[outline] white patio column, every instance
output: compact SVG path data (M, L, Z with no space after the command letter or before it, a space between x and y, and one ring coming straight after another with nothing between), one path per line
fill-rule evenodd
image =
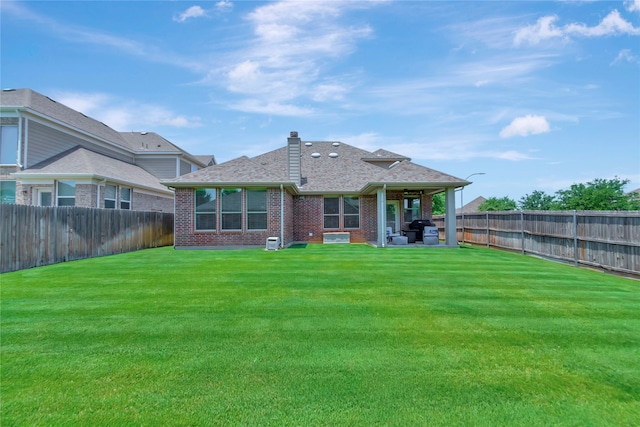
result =
M458 246L456 231L456 221L455 198L455 188L447 188L446 192L445 203L446 214L445 217L445 244L448 246Z
M386 247L386 183L382 188L377 190L377 247Z

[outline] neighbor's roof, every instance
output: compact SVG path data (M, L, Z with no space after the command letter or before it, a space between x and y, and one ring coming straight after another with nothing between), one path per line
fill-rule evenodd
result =
M464 212L467 213L478 212L478 208L482 203L486 202L486 198L479 196L470 202L464 205ZM460 213L462 212L462 208L457 208L455 213Z
M118 132L107 125L50 98L30 89L4 89L0 94L0 106L6 110L11 109L28 110L37 115L43 116L65 124L81 132L125 149L136 154L157 153L183 154L192 161L202 163L200 160L153 132ZM205 166L206 162L200 165Z
M11 174L16 177L24 179L29 178L54 177L58 179L66 177L98 179L144 189L167 194L172 193L164 186L159 184L158 178L138 166L103 155L79 146L77 146L35 165L24 171Z
M199 186L208 184L221 185L229 184L244 185L276 184L280 183L295 186L300 193L358 193L371 191L375 188L385 184L401 188L431 188L435 190L441 190L446 187L454 187L468 184L468 182L450 175L413 163L406 157L380 149L373 153L341 142L325 141L301 141L301 183L294 183L289 179L288 168L288 146L250 158L244 156L237 159L190 173L169 181L162 181L164 185L175 187ZM386 160L393 166L376 164Z

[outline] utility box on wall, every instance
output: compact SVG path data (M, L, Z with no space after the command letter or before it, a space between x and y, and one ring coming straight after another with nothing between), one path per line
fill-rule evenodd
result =
M268 237L266 241L266 245L265 249L268 250L278 250L280 246L280 238L278 237Z

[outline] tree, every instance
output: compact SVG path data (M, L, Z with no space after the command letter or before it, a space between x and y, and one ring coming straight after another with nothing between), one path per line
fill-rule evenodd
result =
M484 202L478 207L478 211L484 212L485 211L503 211L516 210L517 206L515 201L506 196L502 198L491 197Z
M554 208L555 199L553 195L548 195L542 191L536 190L531 193L532 194L527 194L520 199L519 203L520 209L525 210L550 210Z
M629 181L616 177L613 179L595 179L585 184L574 184L567 190L560 190L556 192L556 208L563 210L631 210L640 208L640 204L634 199L632 195L624 193L623 188Z
M439 193L433 196L432 201L432 215L441 215L445 214L445 193L443 192L444 193Z

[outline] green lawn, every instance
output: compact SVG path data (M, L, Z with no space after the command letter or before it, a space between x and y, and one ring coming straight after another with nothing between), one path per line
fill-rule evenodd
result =
M276 252L259 250L225 251L180 251L164 248L55 265L1 275L1 426L66 425L160 426L179 425L410 426L414 425L633 426L640 424L640 282L515 254L480 248L442 249L377 249L361 245L313 245Z

